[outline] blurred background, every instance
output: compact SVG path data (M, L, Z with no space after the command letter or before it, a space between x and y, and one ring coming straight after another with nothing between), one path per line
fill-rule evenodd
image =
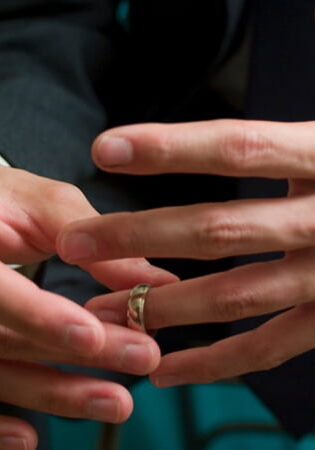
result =
M148 381L144 380L133 388L135 407L134 413L127 423L115 430L115 442L111 444L111 450L254 450L315 450L315 434L305 436L297 442L280 429L275 418L244 384L225 383L197 386L186 386L161 390L152 386ZM100 423L88 421L74 421L51 417L50 426L52 450L96 450L107 449L102 441L103 427Z

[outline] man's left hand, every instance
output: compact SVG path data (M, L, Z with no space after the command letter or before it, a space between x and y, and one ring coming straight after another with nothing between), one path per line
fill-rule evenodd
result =
M267 370L315 347L315 122L287 124L286 123L219 120L208 122L166 125L152 124L118 128L105 133L96 140L93 149L94 160L100 168L112 172L142 175L168 173L197 173L241 177L259 177L289 179L289 198L231 201L161 209L132 213L120 213L79 221L68 226L58 238L58 251L65 261L80 264L131 257L170 257L204 259L216 259L238 255L278 251L285 251L285 258L274 261L251 264L228 271L151 289L146 302L145 315L147 327L154 329L171 326L212 322L226 322L279 311L285 311L254 330L220 341L210 346L165 355L160 366L152 375L152 381L160 387L188 383L204 383L259 370ZM94 299L86 306L104 320L114 318L117 323L126 324L127 292L118 292ZM86 244L89 238L93 245L83 248L74 236L77 231ZM67 244L71 237L71 249Z

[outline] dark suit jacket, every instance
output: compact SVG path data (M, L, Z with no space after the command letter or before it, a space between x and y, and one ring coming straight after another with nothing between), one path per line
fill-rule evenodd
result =
M116 21L115 10L116 0L2 0L0 6L0 97L1 101L0 150L14 165L51 177L72 181L88 174L92 166L89 160L89 150L92 139L109 124L125 121L165 120L174 116L174 110L200 82L216 54L225 30L226 12L224 6L212 8L211 3L200 0L196 2L135 0L131 1L129 24L123 29ZM223 5L224 1L213 2Z

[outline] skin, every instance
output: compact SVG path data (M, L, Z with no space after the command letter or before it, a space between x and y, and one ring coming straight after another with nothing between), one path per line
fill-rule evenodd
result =
M192 383L206 383L255 371L271 369L294 357L315 347L315 211L315 122L289 124L272 122L220 120L206 122L164 125L158 124L137 125L110 130L96 139L92 151L93 159L100 168L109 172L142 175L168 173L198 173L242 177L263 177L287 179L289 183L288 198L231 201L226 203L207 204L110 215L84 220L68 225L58 237L58 252L66 262L77 263L145 256L209 259L271 251L284 251L284 258L274 261L250 264L224 272L150 289L146 302L145 317L147 329L156 329L171 326L212 322L224 322L286 310L254 330L222 340L208 347L196 348L166 355L157 369L151 375L152 382L160 387ZM93 312L102 320L111 319L115 324L126 325L126 312L127 292L117 292L112 294L95 298L87 304L87 309Z
M155 369L160 361L159 349L155 342L149 337L113 323L103 324L90 312L64 297L46 291L5 265L9 263L28 264L45 260L56 252L56 237L63 227L78 218L98 217L97 213L78 189L71 185L39 177L17 169L0 167L0 252L1 256L0 275L0 401L10 404L67 417L96 419L116 423L126 420L132 412L133 404L129 392L120 385L102 380L65 373L39 363L39 361L70 363L136 374L145 374ZM97 264L82 264L83 268L112 288L125 289L144 279L157 285L176 280L174 276L151 266L142 257L128 260ZM36 448L37 438L35 430L27 424L14 418L0 416L0 449L15 449L32 450Z

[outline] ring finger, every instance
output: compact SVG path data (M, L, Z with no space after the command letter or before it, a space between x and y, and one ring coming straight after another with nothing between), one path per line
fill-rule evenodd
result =
M146 298L144 314L145 318L145 325L147 329L155 329L172 326L214 322L226 322L269 313L292 307L300 303L310 302L314 300L315 280L313 275L314 269L314 257L312 253L308 257L304 257L303 261L292 258L244 266L224 272L151 289ZM102 321L110 321L121 324L126 326L126 313L128 297L128 292L124 291L97 297L88 302L86 307Z

